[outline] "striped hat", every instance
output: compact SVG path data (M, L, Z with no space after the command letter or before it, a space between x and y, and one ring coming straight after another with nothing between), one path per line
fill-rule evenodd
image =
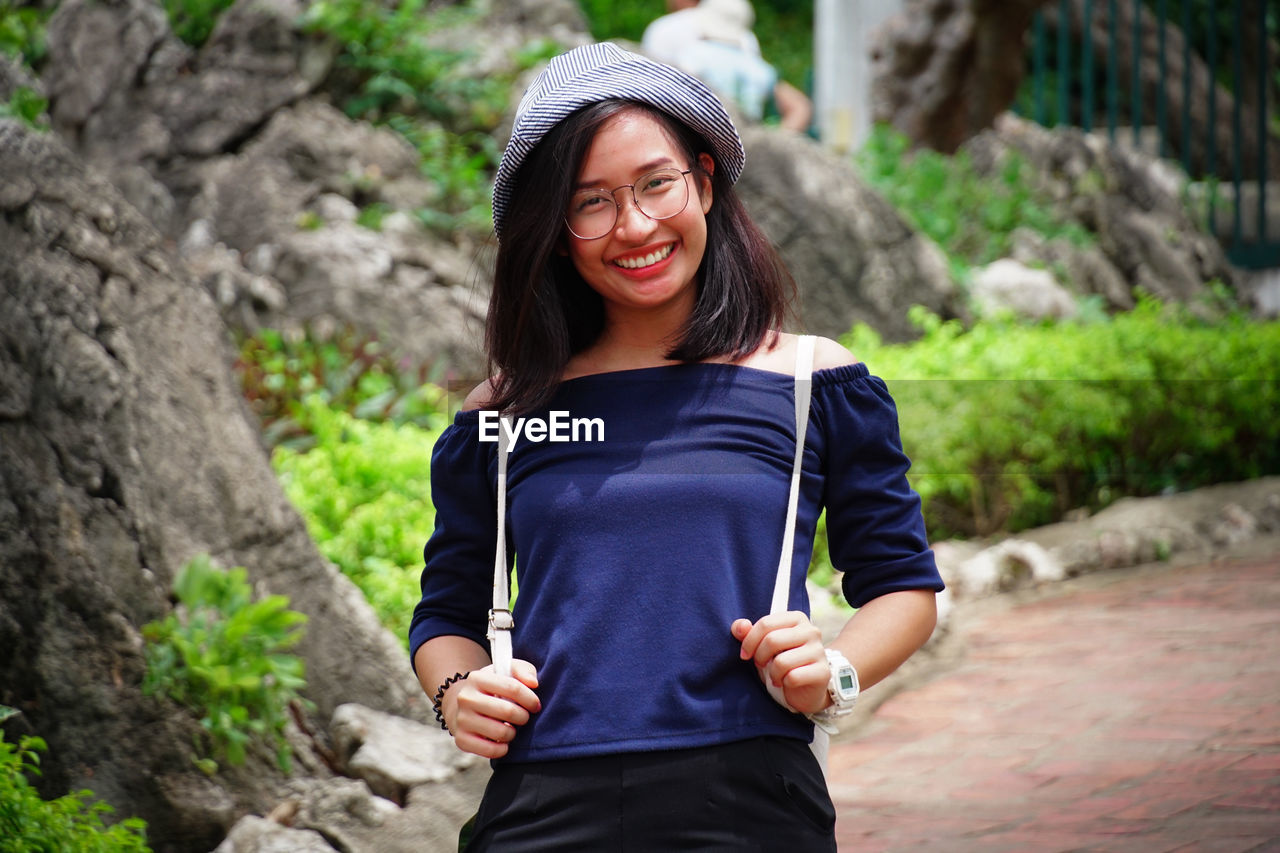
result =
M633 100L658 108L689 126L711 144L717 166L733 184L738 178L745 164L745 151L731 119L721 102L702 81L674 68L624 50L609 42L581 46L552 59L527 89L517 109L512 134L498 167L493 194L493 212L496 235L501 238L503 220L510 202L515 175L531 151L557 123L584 106L609 99Z

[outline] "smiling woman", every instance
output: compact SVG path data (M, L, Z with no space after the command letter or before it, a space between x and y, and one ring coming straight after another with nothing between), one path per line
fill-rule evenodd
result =
M700 849L833 852L835 812L808 741L851 709L857 692L878 682L926 640L935 622L934 595L941 585L906 471L892 402L883 386L839 344L780 332L795 285L733 192L746 156L724 107L696 78L607 44L584 46L554 59L523 97L493 190L499 248L485 340L493 375L473 391L434 449L431 470L437 527L426 547L421 598L410 629L411 657L420 681L459 749L493 759L494 767L467 851ZM845 572L844 592L859 611L828 648L810 619L804 586L818 515L826 508L832 565ZM512 614L502 593L508 543L519 567L520 596ZM569 441L544 440L566 422L601 427ZM801 386L808 389L811 420L800 429Z
M580 190L572 196L565 220L569 229L567 252L577 272L602 301L606 320L606 332L638 322L651 325L665 316L682 320L690 315L696 299L695 287L706 244L706 215L712 204L711 176L715 165L709 154L689 156L655 113L638 106L626 106L602 122L581 166L579 183L600 186L620 184L613 192L601 189ZM631 189L631 200L616 201L620 189ZM690 204L689 180L696 183L695 203ZM646 206L663 216L651 215L640 203L641 195L647 198ZM657 164L667 167L663 171L650 172ZM643 182L641 193L634 193L635 184Z

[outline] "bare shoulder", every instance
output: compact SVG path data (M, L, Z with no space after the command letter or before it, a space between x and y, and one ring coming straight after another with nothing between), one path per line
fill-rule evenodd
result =
M488 408L495 396L497 377L492 377L476 386L467 396L462 405L462 410L467 411Z
M799 336L789 333L770 331L756 352L740 363L746 366L782 373L790 374L794 373L796 354ZM822 337L815 337L813 370L822 370L857 363L857 360L850 351L836 341Z
M815 370L821 370L856 364L858 360L851 351L838 342L826 337L816 337L813 366Z

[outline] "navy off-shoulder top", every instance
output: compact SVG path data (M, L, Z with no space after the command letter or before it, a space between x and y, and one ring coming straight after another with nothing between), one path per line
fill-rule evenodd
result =
M776 704L764 690L750 662L742 662L729 628L735 618L758 619L769 610L783 532L795 441L792 376L742 366L698 363L595 374L563 382L547 409L529 416L549 421L560 411L561 432L572 439L568 424L579 421L578 441L517 441L508 460L508 536L518 570L513 653L538 667L542 710L521 728L504 760L513 762L708 745L768 734L810 740L812 724ZM815 372L792 565L791 609L809 610L804 584L819 512L826 507L829 552L852 606L896 590L943 588L923 527L918 497L908 485L895 407L883 382L858 363ZM422 595L410 627L410 654L435 635L461 635L485 646L496 531L496 442L479 440L492 429L477 411L461 412L436 443L430 472L437 523L425 550ZM603 427L587 435L588 419Z

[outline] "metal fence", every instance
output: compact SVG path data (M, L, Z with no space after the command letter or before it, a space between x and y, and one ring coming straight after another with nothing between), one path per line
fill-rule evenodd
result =
M1188 201L1209 230L1218 235L1233 263L1246 268L1280 267L1280 131L1270 128L1269 94L1278 65L1269 58L1268 29L1280 27L1280 20L1267 22L1266 15L1280 16L1269 0L1248 9L1242 0L1153 0L1145 5L1137 0L1052 0L1035 14L1028 60L1031 71L1018 103L1019 111L1043 125L1067 124L1105 132L1111 141L1137 146L1151 153L1179 161L1189 177ZM1252 88L1254 102L1246 105L1242 94ZM1252 53L1251 70L1245 71L1245 53Z

